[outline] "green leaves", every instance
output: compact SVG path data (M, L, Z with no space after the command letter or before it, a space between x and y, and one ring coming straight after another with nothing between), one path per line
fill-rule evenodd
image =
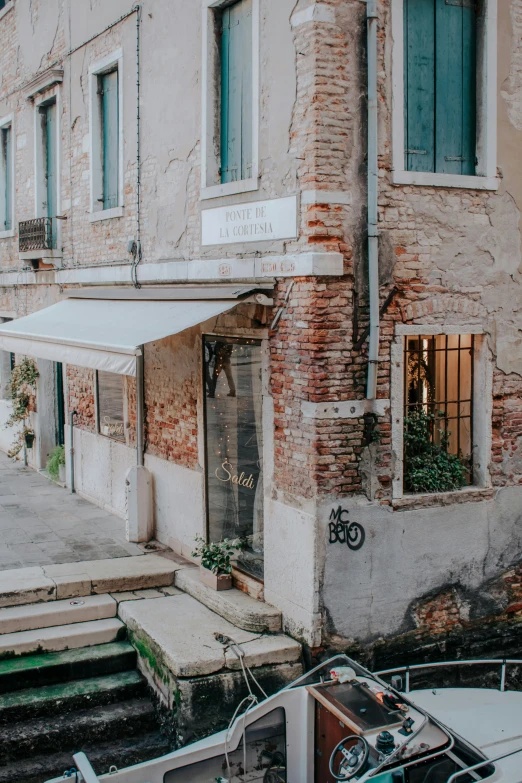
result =
M192 553L192 557L201 557L201 565L217 575L222 574L230 574L232 570L231 558L236 551L243 548L243 543L238 540L233 540L225 539L221 542L207 543L201 536L196 536L195 541L197 545L196 549Z
M449 439L450 433L437 427L437 422L444 418L441 412L437 417L432 413L426 414L422 408L414 411L405 420L404 438L405 448L405 471L404 475L405 489L412 492L443 492L459 489L466 484L466 469L460 456L448 453Z
M46 469L49 475L55 480L58 478L60 465L65 465L65 449L63 445L59 445L54 448L49 456L46 466Z

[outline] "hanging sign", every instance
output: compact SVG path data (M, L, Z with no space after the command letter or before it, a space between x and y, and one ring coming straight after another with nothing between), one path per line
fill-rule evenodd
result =
M297 238L297 197L292 197L233 205L202 211L202 245L219 245L236 243L270 241L282 239Z

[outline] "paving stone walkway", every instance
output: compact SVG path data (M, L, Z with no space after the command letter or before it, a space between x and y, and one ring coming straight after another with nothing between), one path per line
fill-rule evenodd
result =
M125 557L143 554L143 549L126 541L124 521L60 487L30 468L24 468L20 462L15 463L0 451L0 571L34 566Z

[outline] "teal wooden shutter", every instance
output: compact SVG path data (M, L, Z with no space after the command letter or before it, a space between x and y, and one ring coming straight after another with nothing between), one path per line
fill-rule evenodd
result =
M441 173L464 174L475 174L476 120L476 13L471 0L436 0L436 125L435 129L436 151L436 171Z
M47 216L52 219L56 217L57 211L57 182L56 149L57 138L56 115L56 102L45 106L45 166L47 198ZM51 219L50 232L51 245L54 249L56 245L56 221Z
M241 0L222 11L221 61L221 179L222 183L246 179L252 177L252 0Z
M118 70L100 76L101 88L102 138L103 194L103 209L110 209L118 206L119 174L119 110L118 87Z
M1 184L2 190L2 197L1 201L3 208L3 213L0 217L0 230L10 230L12 227L12 183L11 179L12 175L12 140L11 127L6 127L1 130L1 172L2 180Z
M457 174L475 174L476 136L476 0L404 0L405 51L405 165L407 170Z
M434 127L435 123L435 15L434 0L404 0L404 33L405 49L404 54L405 102L405 169L411 171L434 171L435 161Z

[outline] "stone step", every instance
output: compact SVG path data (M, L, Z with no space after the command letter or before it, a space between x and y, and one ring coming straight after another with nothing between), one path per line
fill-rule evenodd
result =
M93 594L115 593L125 591L132 591L173 585L175 571L191 565L177 556L168 557L156 554L124 557L110 560L99 560L7 570L0 572L0 607L6 607L86 596Z
M0 635L14 633L82 622L99 620L115 617L117 613L117 602L108 595L103 594L43 603L6 607L0 609Z
M16 723L0 729L0 765L37 755L69 751L71 755L87 745L91 747L127 737L138 736L157 729L155 708L148 697L112 704L94 707L76 712L72 715L55 714L50 721L48 716L34 720Z
M155 731L136 738L130 738L110 743L98 744L91 748L84 744L84 748L95 771L98 775L107 774L111 766L122 768L154 759L167 753L172 749L167 741L159 731ZM65 751L51 755L42 755L0 767L0 783L51 783L51 779L57 783L64 783L63 771L73 768L72 754ZM74 776L70 779L64 779L74 781Z
M29 655L0 661L0 694L28 688L39 687L93 677L97 677L135 669L137 656L135 649L129 642L123 641L89 647L37 655Z
M175 579L175 585L228 621L238 628L256 633L274 633L280 631L282 627L282 621L281 612L273 607L261 601L256 600L240 590L234 589L223 591L216 591L202 583L199 578L199 568L186 568L176 572Z
M67 715L86 708L116 703L144 696L147 692L147 686L142 676L136 671L126 671L120 673L34 688L29 688L11 693L0 695L0 728L21 721L32 720L45 716L51 715L50 721L57 713Z
M125 627L119 619L115 618L106 619L58 626L7 634L0 636L0 658L4 658L44 651L55 651L85 647L122 640L125 636Z
M300 661L301 647L294 639L281 634L257 635L238 628L187 594L180 595L148 600L123 602L119 607L120 618L128 625L130 639L137 647L139 654L142 647L154 660L154 665L168 676L181 677L195 677L216 673L226 669L237 670L242 667L231 647L231 640L240 644L245 656L244 661L250 667Z

